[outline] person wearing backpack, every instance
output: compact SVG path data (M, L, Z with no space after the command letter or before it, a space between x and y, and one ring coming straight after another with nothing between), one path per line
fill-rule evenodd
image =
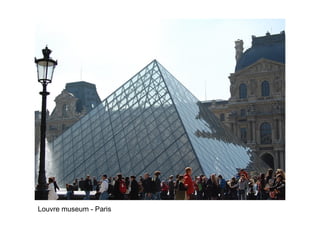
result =
M117 175L117 180L115 182L113 190L114 199L117 200L124 200L124 195L126 191L126 184L123 178L121 173L120 173L118 174Z

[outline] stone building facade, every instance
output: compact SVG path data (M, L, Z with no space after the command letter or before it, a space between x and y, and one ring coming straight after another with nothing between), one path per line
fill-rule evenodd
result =
M47 135L46 135L48 142L52 142L54 139L60 135L67 129L76 122L83 116L85 115L86 111L82 111L80 112L76 111L76 104L79 100L73 94L64 89L55 99L56 105L52 113L49 117L47 121Z
M65 88L54 100L56 105L54 109L51 114L47 110L47 121L46 138L49 143L59 136L67 129L79 120L96 106L101 103L100 97L98 95L95 85L84 81L79 82L67 83ZM40 134L41 112L37 111L35 113L35 152L37 153L39 146L40 138Z
M258 37L252 36L252 47L243 52L243 40L236 40L236 62L235 72L229 76L230 82L230 93L231 97L227 100L214 100L209 107L222 122L231 129L231 131L252 149L258 159L262 160L274 169L280 168L285 169L285 33L281 32L280 34L272 35L268 33L262 37Z

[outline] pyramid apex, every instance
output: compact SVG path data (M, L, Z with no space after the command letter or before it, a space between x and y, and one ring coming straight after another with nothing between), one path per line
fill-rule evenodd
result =
M151 64L158 64L159 62L158 63L157 59L153 59L147 66Z

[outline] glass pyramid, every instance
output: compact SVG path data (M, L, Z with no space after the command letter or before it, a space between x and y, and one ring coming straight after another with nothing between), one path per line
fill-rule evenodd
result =
M198 99L194 96L160 64L154 60L109 96L104 101L66 131L53 142L52 151L52 171L60 183L72 183L74 179L84 177L88 175L100 177L103 173L113 177L120 172L125 176L136 175L142 175L146 172L152 173L156 170L161 171L163 177L184 173L185 167L189 166L193 168L193 176L203 174L208 176L213 173L220 174L227 179L236 175L239 168L246 168L252 161L252 157L248 148L232 135L206 107L202 106Z

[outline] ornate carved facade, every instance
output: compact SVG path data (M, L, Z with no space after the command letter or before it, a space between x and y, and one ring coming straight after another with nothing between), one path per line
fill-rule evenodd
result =
M81 117L85 115L86 111L78 112L76 110L76 106L78 99L74 95L70 93L65 89L55 99L56 106L54 109L47 122L47 138L48 142L52 142L53 140L81 118Z
M222 121L229 127L234 134L243 140L253 151L259 159L265 162L272 168L280 168L285 169L285 63L284 54L285 35L283 31L281 34L275 35L268 34L263 37L252 37L252 47L242 54L239 51L239 39L236 43L236 56L237 64L235 72L229 76L230 82L230 92L231 96L228 101L222 101L214 100L210 108L216 115Z

